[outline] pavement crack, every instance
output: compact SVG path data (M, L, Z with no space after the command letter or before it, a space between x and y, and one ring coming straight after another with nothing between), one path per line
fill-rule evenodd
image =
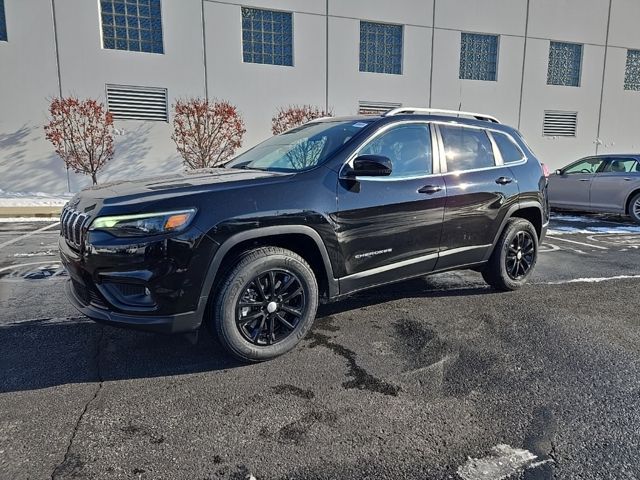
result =
M75 424L70 436L62 462L56 465L51 475L51 480L54 480L64 473L68 466L74 469L82 465L76 459L72 458L71 451L77 434L82 421L90 406L98 396L102 388L104 380L101 369L101 364L100 360L104 335L104 327L101 326L99 335L96 344L96 352L94 356L94 366L98 380L96 388L92 395L85 404Z
M357 354L353 351L340 344L331 341L330 337L313 331L308 337L314 342L309 345L310 348L320 345L327 348L346 359L349 367L349 374L352 378L352 380L347 381L342 384L345 389L353 389L366 390L386 395L397 396L400 390L400 387L386 382L370 374L362 367L357 364L356 360Z

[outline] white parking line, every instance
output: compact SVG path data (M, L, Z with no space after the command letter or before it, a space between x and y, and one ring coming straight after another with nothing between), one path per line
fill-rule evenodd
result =
M13 239L0 244L0 249L15 243L23 239L27 238L36 234L47 230L59 224L59 221L56 222L49 225L36 230L32 231L20 236Z
M604 250L608 250L608 248L606 247L595 245L590 244L573 240L570 240L562 238L550 236L546 235L548 236L545 238L549 238L555 240L571 243L585 246Z

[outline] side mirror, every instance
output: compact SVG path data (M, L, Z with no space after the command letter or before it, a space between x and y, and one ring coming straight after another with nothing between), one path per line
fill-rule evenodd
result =
M389 176L392 172L392 163L390 159L384 156L376 155L362 155L355 158L353 162L353 168L349 169L345 174L350 178L354 178L358 176L376 177L381 176Z
M562 170L560 169L558 169L554 171L555 175L562 175Z

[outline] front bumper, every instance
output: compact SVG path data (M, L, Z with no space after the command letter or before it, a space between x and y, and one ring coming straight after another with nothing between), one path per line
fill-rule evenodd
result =
M61 235L59 239L60 258L70 278L66 286L67 296L74 307L83 314L96 321L116 326L163 333L183 333L195 331L201 326L207 304L208 291L203 291L204 276L216 244L194 230L191 237L186 235L124 245L115 243L117 239L94 237L92 242L86 241L80 249L71 247Z
M70 279L65 283L65 292L70 302L79 312L97 322L103 323L118 327L122 327L161 333L187 333L198 329L201 325L202 315L207 303L202 301L197 310L173 315L155 316L134 316L111 311L93 304L78 293L77 289L74 285L74 280Z

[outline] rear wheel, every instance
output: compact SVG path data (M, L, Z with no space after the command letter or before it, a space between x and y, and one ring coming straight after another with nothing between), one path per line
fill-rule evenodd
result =
M487 283L498 290L515 290L524 285L532 273L537 261L538 249L538 239L536 230L528 220L517 218L512 218L507 223L482 274Z
M313 271L303 258L291 251L277 247L263 247L245 253L241 256L237 265L228 273L217 292L211 322L223 346L232 354L241 360L254 362L272 359L293 349L306 334L313 323L318 305L318 287Z
M637 193L630 201L629 208L629 212L628 212L631 217L635 222L640 224L640 193Z

